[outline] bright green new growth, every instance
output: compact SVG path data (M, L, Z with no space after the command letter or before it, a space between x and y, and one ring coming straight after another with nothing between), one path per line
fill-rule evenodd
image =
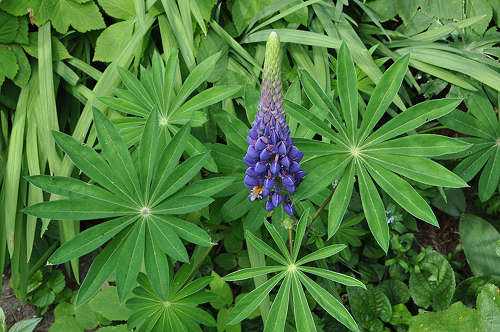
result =
M291 101L284 100L289 116L329 140L331 144L310 140L297 140L296 144L310 159L302 165L309 175L301 185L294 197L296 201L311 196L331 184L336 179L340 179L329 205L328 230L328 238L332 237L338 229L351 199L356 176L364 212L370 229L381 248L387 253L389 243L389 232L384 205L375 183L398 204L412 215L438 227L438 223L430 206L404 178L434 186L457 188L468 186L462 179L439 164L428 158L454 152L462 151L471 146L466 142L439 135L412 134L412 131L430 121L450 113L461 103L461 99L443 99L429 100L413 106L386 122L374 131L375 127L396 97L408 67L409 55L400 58L386 71L375 88L359 124L358 117L358 94L356 72L348 47L344 42L339 51L337 65L337 82L340 101L340 105L330 99L307 71L300 70L300 77L305 91L312 103L327 115L328 124L318 118L314 113Z
M278 283L282 282L271 308L265 326L264 332L277 332L284 331L291 291L292 294L296 326L298 331L316 331L311 312L304 293L303 286L323 309L340 322L351 330L359 331L357 324L342 303L318 284L308 277L306 273L321 277L348 286L365 287L364 284L352 277L325 269L303 265L311 262L333 256L347 247L342 244L336 244L324 247L297 260L309 218L308 209L302 216L297 226L293 248L290 252L274 226L268 222L264 222L265 226L280 251L278 252L248 231L246 235L248 241L261 252L280 265L248 268L237 271L225 276L224 280L233 281L247 279L271 273L278 273L248 294L234 306L231 312L228 324L236 324L250 315Z

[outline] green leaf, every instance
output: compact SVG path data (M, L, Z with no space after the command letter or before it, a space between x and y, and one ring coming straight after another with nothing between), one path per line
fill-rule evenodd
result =
M171 120L175 122L176 115L180 115L201 109L219 102L233 96L241 90L241 86L237 85L219 85L214 87L206 89L196 95L173 112L171 116Z
M487 201L488 199L492 197L495 191L498 186L500 179L500 145L497 145L490 154L491 154L480 176L479 180L478 191L480 200L483 202Z
M372 153L387 153L400 154L412 156L430 157L453 153L464 151L472 145L460 140L444 136L429 134L419 134L415 135L406 136L394 139L368 147L365 151Z
M101 287L113 272L118 264L122 246L128 235L133 228L129 227L127 231L118 233L118 234L95 258L78 292L76 299L76 305L80 306L86 303L95 296Z
M169 283L170 279L169 272L169 263L166 257L160 248L161 244L156 239L158 238L152 233L156 232L156 227L150 227L152 223L148 223L146 227L145 247L144 256L144 263L148 277L151 282L153 288L163 301L167 300L169 293Z
M207 197L208 196L212 196L216 194L230 185L235 182L235 178L226 176L217 177L209 178L197 181L190 184L185 188L176 193L174 197L192 196L194 195Z
M466 257L472 272L477 276L500 275L500 265L499 258L496 252L497 243L500 239L500 234L493 226L483 219L477 216L466 214L460 220L459 230Z
M360 331L356 323L346 308L342 305L340 301L338 300L326 290L313 281L304 274L298 271L298 275L301 281L312 296L320 306L332 316L348 328L353 331Z
M12 43L16 36L19 26L19 22L17 18L2 11L0 11L0 20L2 24L0 27L0 43L5 44Z
M145 227L146 221L141 220L133 226L131 231L121 246L116 274L116 282L118 294L121 303L123 302L133 288L136 282L136 280L141 268L143 260L145 243Z
M139 170L140 182L144 191L144 200L147 201L149 195L150 185L157 159L158 141L158 114L156 111L152 111L149 116L145 126L139 147L138 157L139 159Z
M14 51L10 50L5 47L1 47L0 50L0 75L2 75L8 78L13 79L18 71L18 65L16 55Z
M41 218L46 218L60 220L88 220L138 214L136 210L128 209L118 205L100 201L92 201L90 205L88 199L71 199L69 200L61 200L49 201L40 203L26 207L23 211L28 214Z
M384 168L377 165L366 164L370 174L378 185L397 203L412 215L429 223L432 225L439 227L438 222L432 210L428 204L408 182L391 172L384 169Z
M297 331L306 331L315 332L316 328L314 322L308 303L303 290L302 286L299 281L298 273L291 274L292 282L293 305L295 320L295 324Z
M347 287L347 294L349 299L349 303L354 316L363 329L369 329L381 331L383 330L383 322L389 322L392 316L392 308L388 298L383 292L373 287L369 286L366 290L359 288Z
M121 171L115 173L121 177L123 187L132 195L142 200L141 192L137 172L129 152L117 129L108 118L101 113L101 112L94 108L93 111L95 125L100 145L102 149L102 153L112 169Z
M344 285L349 286L353 286L365 288L366 290L366 286L361 282L354 278L347 275L324 269L315 267L305 266L300 266L298 269L304 272L313 274Z
M473 136L481 137L493 140L495 139L495 133L486 125L474 117L470 114L459 110L455 110L446 116L440 119L439 121L449 128L453 130L463 134L467 134Z
M265 274L272 273L284 270L287 268L284 266L263 266L261 267L255 267L243 269L233 272L223 277L224 280L229 281L235 281L247 279L251 278Z
M287 258L287 259L291 264L291 259L290 252L280 235L274 226L274 225L266 221L264 221L264 225L276 244L283 255L283 257Z
M96 249L106 242L126 227L136 221L137 217L133 216L127 216L108 221L89 228L83 232L79 233L73 238L67 242L63 243L61 247L51 255L48 261L52 264L60 264L84 255Z
M248 127L240 120L235 116L225 111L220 111L215 115L215 119L218 125L222 130L226 136L228 141L232 143L243 151L246 151L248 147L246 140L246 136L248 131Z
M388 154L383 153L371 154L366 153L366 156L369 161L374 161L382 166L410 179L430 185L455 188L467 187L467 184L459 177L441 165L427 158Z
M134 22L126 20L128 21L121 21L110 25L103 30L97 38L94 54L93 61L112 62L116 57L126 43L131 37L133 32Z
M109 16L119 19L124 19L124 20L132 18L136 13L134 6L134 0L97 0L98 3Z
M166 223L182 238L190 242L197 244L201 246L208 247L212 246L212 243L210 237L204 230L188 221L181 219L175 217L170 215L161 215L157 216L153 215L153 217L160 222Z
M242 44L266 41L271 32L276 32L278 35L282 43L293 43L314 46L332 48L338 49L341 44L340 40L318 33L309 31L289 29L274 29L270 30L262 30L251 34L245 37L241 42Z
M257 288L243 297L240 301L236 302L235 306L231 311L228 324L233 325L240 322L251 314L277 284L280 281L285 277L285 272L281 272L267 281Z
M298 256L302 243L305 233L309 220L309 208L307 208L303 213L297 225L295 237L295 240L293 244L292 259L295 262Z
M480 319L480 331L497 331L500 327L500 296L499 298L500 291L498 287L491 284L486 284L482 289L477 298L477 309L479 313Z
M151 210L151 213L158 214L186 214L200 209L207 206L214 201L213 199L208 197L192 196L183 196L181 197L173 197L161 203Z
M407 55L399 59L385 72L375 88L375 89L370 99L363 117L360 129L360 141L363 141L370 133L397 95L403 79L407 71L409 56Z
M403 305L409 301L410 295L409 290L406 284L400 280L394 279L383 280L378 286L377 284L377 289L381 290L389 299L394 309L394 305L399 305L399 304Z
M70 0L44 0L41 4L36 17L37 24L40 26L49 20L58 32L63 34L67 33L68 29L70 25L76 30L83 33L91 30L95 30L105 28L105 24L98 7L92 0L84 3L80 3Z
M427 329L438 332L456 331L457 332L467 332L479 330L479 318L474 309L469 308L459 301L453 304L446 310L438 312L423 312L415 316L413 316L410 323L409 332L419 332L424 331Z
M416 305L425 308L431 306L434 310L438 311L446 309L450 303L455 289L455 276L453 270L445 257L434 251L426 254L425 258L419 263L420 271L410 270L409 288L411 296Z
M43 318L34 318L30 319L26 319L16 322L9 330L9 332L32 332L40 322Z
M343 113L349 135L354 142L356 140L358 119L358 102L357 81L357 77L353 61L347 44L343 42L338 53L337 70L338 92Z
M160 178L157 186L151 197L152 205L155 205L177 192L181 188L187 184L200 170L205 164L209 155L208 153L203 153L192 157L180 164L168 175L165 174Z
M150 227L153 237L162 251L176 260L184 262L188 262L189 258L186 250L183 243L178 236L173 228L166 223L153 219L149 221L148 227Z
M351 199L352 194L354 186L355 174L355 165L352 161L347 168L344 174L340 180L336 188L329 205L328 222L328 238L330 238L336 233L339 228L348 206Z
M287 274L283 282L282 283L270 309L268 317L265 324L264 332L283 332L285 328L289 302L290 294L291 282L292 278L291 274Z
M89 302L89 307L96 313L111 321L120 321L127 320L131 313L131 311L126 308L125 304L119 302L119 300L116 287L112 286L108 286L98 292L96 296Z
M384 141L389 139L411 131L430 121L441 117L451 112L461 103L461 99L438 99L434 100L428 100L413 106L393 118L385 123L367 138L365 144L369 145Z
M246 230L246 235L247 241L249 241L256 249L275 261L280 263L284 265L288 264L286 259L268 245L265 242L258 238L250 232Z
M314 261L330 257L336 254L346 248L347 246L343 244L334 244L319 249L314 252L307 255L303 257L296 262L296 265L302 265L312 261Z
M380 247L387 253L389 242L389 229L387 223L384 205L376 188L373 182L369 176L363 165L358 164L357 172L359 183L359 189L364 213L370 229Z

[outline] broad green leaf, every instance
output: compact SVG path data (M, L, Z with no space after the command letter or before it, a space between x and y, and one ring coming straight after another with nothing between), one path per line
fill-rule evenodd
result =
M234 307L231 311L228 324L233 325L240 322L251 314L264 299L269 293L285 276L285 272L282 272L271 278L260 286L249 293L236 303Z
M345 168L352 159L350 155L346 153L339 154L323 156L309 160L302 164L302 168L308 173L299 187L293 198L294 202L304 198L308 198L320 191L332 183L336 179L340 178Z
M293 305L295 320L295 325L298 331L304 331L315 332L316 328L314 322L306 297L303 290L302 286L299 281L298 273L296 272L290 276L292 279L292 283Z
M118 260L118 264L116 272L116 282L118 294L121 303L123 302L133 288L142 265L145 245L145 236L146 220L141 220L135 224L127 237L124 241L121 247Z
M91 227L80 233L70 240L62 244L60 248L52 254L48 260L52 264L60 264L84 255L96 249L106 242L126 227L133 223L138 218L135 216L127 216L108 221Z
M163 301L167 300L169 293L169 265L168 260L164 253L160 249L160 243L157 242L156 238L153 234L156 230L156 228L150 228L151 223L146 224L145 250L144 255L144 263L148 277L150 280L153 288Z
M392 119L388 121L368 137L365 144L369 145L384 141L408 132L419 127L424 124L430 121L441 117L451 112L461 103L461 99L438 99L434 100L428 100L413 106L409 108L405 111L397 115Z
M122 182L121 185L131 194L141 199L139 182L136 169L129 152L117 129L108 118L99 111L94 108L93 111L95 125L103 155L106 159L112 169L118 170L114 173L121 177Z
M467 187L467 184L459 177L441 165L429 159L425 158L391 154L380 153L372 154L371 153L365 155L368 161L374 161L382 166L391 170L410 179L430 185L455 188Z
M152 217L161 222L166 223L182 238L190 242L197 244L201 246L210 247L212 244L210 237L204 230L192 223L182 219L180 219L170 215L164 215L154 216Z
M287 274L283 282L282 283L270 309L268 317L265 324L264 332L283 332L285 328L289 302L292 277L291 274Z
M370 174L378 185L397 203L412 215L429 223L439 228L438 222L432 210L428 204L408 182L390 171L384 169L384 168L377 165L366 164Z
M332 48L339 48L341 44L341 41L319 33L308 31L289 29L274 29L270 30L262 30L251 34L245 37L241 42L242 44L249 43L254 43L259 42L266 41L268 37L271 32L276 32L278 35L282 43L293 43L314 46Z
M489 158L480 176L479 181L478 189L479 195L480 200L483 202L487 200L492 197L495 191L498 186L500 179L500 146L498 143L497 146L493 148Z
M275 261L280 263L284 265L287 265L287 260L263 241L255 236L251 232L247 231L246 233L246 237L249 242L259 251L263 253L267 256Z
M479 313L480 319L480 331L495 331L500 329L500 297L497 296L500 292L498 287L492 284L486 284L482 289L477 298L477 304L476 306Z
M299 272L298 271L298 275L301 281L312 296L318 303L324 309L333 317L351 330L354 331L360 331L356 323L353 318L344 306L332 295L326 290L313 281L303 273Z
M372 130L381 118L394 99L397 95L408 66L409 56L407 55L397 60L383 75L376 87L370 99L363 117L360 129L360 141L362 141L370 134Z
M23 211L28 214L41 218L46 218L58 220L89 220L137 214L139 212L128 208L107 202L97 201L93 201L90 203L88 199L71 199L67 200L58 200L39 203L25 208Z
M176 192L192 179L200 170L204 165L209 155L208 153L203 153L192 157L180 164L167 176L161 178L151 198L152 204L155 205L162 201Z
M127 237L130 233L133 227L129 227L128 231L121 232L98 254L92 263L82 284L78 292L76 299L76 305L80 306L86 303L95 296L101 287L113 272L118 264L122 246Z
M338 92L344 117L351 140L355 141L357 133L358 115L358 100L357 81L357 77L353 61L347 44L343 42L338 53L337 68Z
M495 150L491 149L483 149L472 154L465 158L459 163L457 165L453 170L453 172L460 176L464 181L470 181L483 167Z
M173 228L166 223L153 219L148 221L148 226L151 230L151 233L153 237L162 251L176 260L184 262L188 262L189 258L186 250L183 243L178 236Z
M377 144L371 145L363 151L374 153L384 153L401 154L411 156L432 157L452 153L460 152L470 147L471 145L463 141L440 135L426 134L417 134L394 139Z
M349 286L361 287L365 289L367 288L363 283L352 277L339 273L325 269L321 268L306 266L301 266L297 268L304 272L313 274L344 285Z
M299 105L287 100L286 99L284 103L286 108L289 115L297 120L301 125L305 126L310 129L324 137L329 139L335 142L339 142L340 140L332 129L310 111L300 105Z
M495 139L495 133L491 131L489 127L484 124L470 114L459 110L456 110L439 120L439 121L449 128L460 133L478 137L487 138L493 140Z
M291 259L290 252L280 235L274 226L274 225L266 221L264 221L264 225L276 244L283 255L291 264Z
M334 244L319 249L307 255L300 259L296 262L296 265L302 265L312 261L314 261L322 259L327 258L336 254L346 248L347 246L343 244Z
M173 197L161 203L152 209L151 212L155 214L186 214L200 209L207 206L214 201L213 199L208 197L194 196L183 196L181 197Z
M387 224L385 210L383 203L377 190L374 184L363 165L358 164L357 172L359 184L359 188L363 209L369 227L377 242L384 251L387 252L389 244L389 228Z
M348 206L351 199L352 194L354 186L355 174L355 163L351 162L347 167L347 168L335 189L335 191L329 204L328 223L328 238L330 238L336 233L339 228Z
M384 322L390 322L392 315L392 309L390 301L384 293L380 290L369 285L366 290L358 288L350 287L347 288L347 293L349 300L350 308L355 318L356 318L363 329L368 329L383 330Z
M139 171L140 181L144 194L143 198L146 202L150 193L151 181L156 163L158 152L158 114L155 110L150 113L145 126L139 147L138 157L139 159Z
M451 331L462 332L479 331L479 318L475 310L466 306L460 302L455 302L448 309L437 312L432 312L426 311L412 317L409 327L409 332L416 332L425 331L425 329L433 330L437 332L444 332Z
M110 62L114 60L122 48L132 35L133 31L134 23L131 19L125 21L121 21L110 25L103 30L97 38L93 59L94 61Z
M299 221L296 229L295 238L292 254L292 261L294 261L295 262L298 256L302 243L305 233L309 220L309 208L307 208L303 213Z
M40 175L36 175L25 178L31 183L47 192L70 198L79 198L77 199L90 198L100 201L120 205L126 208L134 204L127 201L123 201L120 197L114 195L106 190L99 187L82 181L75 178L55 176Z
M235 281L247 279L251 278L265 274L281 271L286 269L286 266L264 266L260 267L255 267L243 269L233 272L223 277L224 280L229 281Z
M470 267L473 274L479 276L496 275L500 275L500 264L498 256L496 252L500 238L500 234L493 226L483 219L477 216L466 214L460 220L459 231L460 229L460 236L464 249L465 254Z

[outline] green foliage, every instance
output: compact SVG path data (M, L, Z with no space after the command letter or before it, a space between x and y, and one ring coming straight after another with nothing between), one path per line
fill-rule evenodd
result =
M387 296L381 291L372 287L368 287L366 290L354 288L348 288L349 302L355 318L363 329L369 331L384 331L384 326L383 322L390 322L392 315L392 309L391 304Z

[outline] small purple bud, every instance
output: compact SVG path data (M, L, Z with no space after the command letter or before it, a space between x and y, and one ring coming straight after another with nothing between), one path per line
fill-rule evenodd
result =
M272 131L270 138L271 138L271 142L274 144L276 144L278 140L278 134L277 136L276 131Z
M259 153L258 153L253 145L251 145L248 147L247 154L249 157L257 159L259 157Z
M254 139L257 139L258 135L258 132L256 128L254 127L252 127L249 131L249 136Z
M281 140L278 144L278 153L281 155L285 155L286 153L286 146L284 142L282 141Z
M256 165L254 164L258 161L257 160L256 158L251 158L247 153L243 159L244 162L247 166L252 167Z
M267 142L267 138L266 140L265 137L260 137L255 143L255 149L259 152L260 152L264 149L265 149L267 145L264 141L264 138Z
M300 152L300 151L297 147L292 145L288 154L292 159L296 160Z
M300 164L298 163L299 162L293 161L290 166L289 170L291 173L295 173L301 170Z
M272 178L266 178L264 181L264 188L271 189L274 187L275 183L274 179Z
M255 172L259 174L261 174L265 172L267 168L265 163L261 161L259 162L257 162L255 166Z
M278 192L277 190L271 194L271 196L272 204L275 206L273 207L277 207L281 204L282 198L281 192Z
M248 145L253 145L255 144L255 140L253 139L249 136L247 136L247 141Z
M294 214L294 206L291 202L288 196L288 194L285 198L285 201L283 205L285 212L291 216L295 215Z
M274 206L270 199L266 201L265 206L265 207L267 211L271 211L274 207Z
M285 190L291 195L293 195L295 193L296 187L295 185L284 185Z
M264 161L266 161L270 159L271 155L272 155L270 151L267 148L263 150L262 151L260 154L260 159Z
M256 177L258 176L257 172L256 172L254 167L249 167L245 172L245 174L252 177Z
M264 199L266 197L269 196L270 192L270 190L264 187L263 189L262 187L262 192L261 194Z
M282 182L284 186L292 186L294 185L294 181L290 175L287 175L283 177Z
M277 174L280 169L280 166L279 165L275 160L272 164L271 162L270 170L273 175Z
M280 162L283 167L287 169L290 167L290 161L288 157L286 156L282 158L281 158Z
M244 183L247 188L252 189L256 186L260 185L259 184L259 180L257 178L246 175L244 179Z
M297 172L296 175L297 179L300 180L306 175L306 172L302 170L301 170Z
M302 159L304 155L305 154L301 151L299 151L299 153L296 159L297 162L300 162Z

